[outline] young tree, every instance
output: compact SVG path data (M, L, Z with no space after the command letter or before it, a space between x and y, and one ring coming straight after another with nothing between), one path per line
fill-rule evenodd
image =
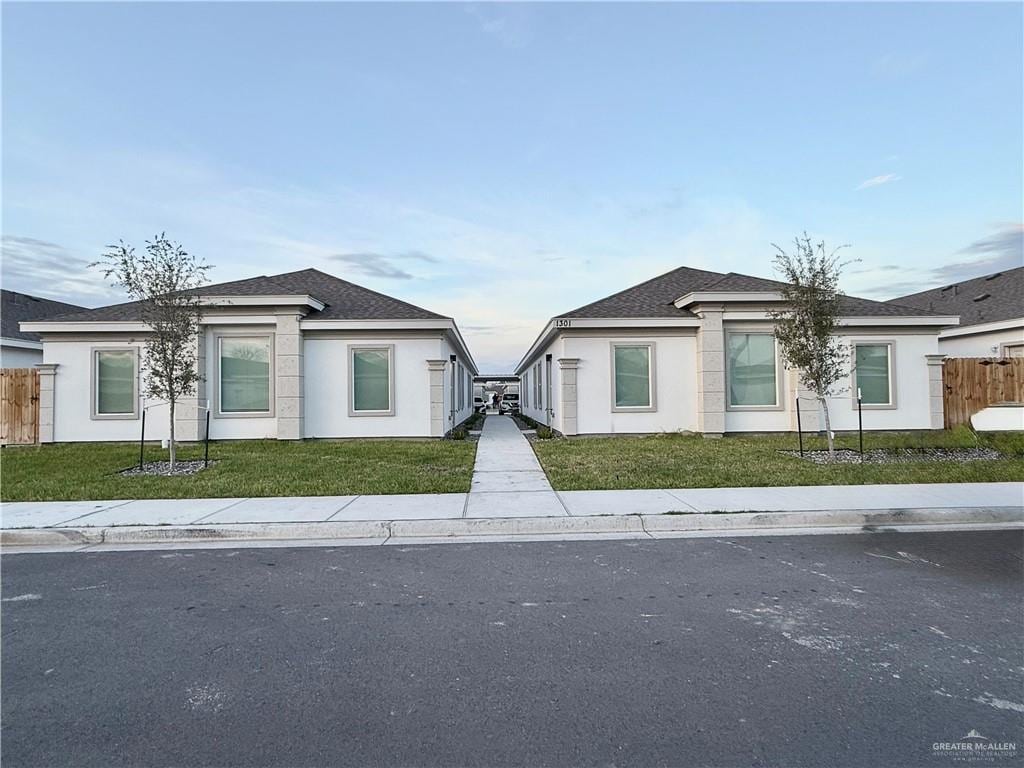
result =
M792 254L773 243L776 253L773 264L787 282L781 291L785 305L768 313L775 322L775 334L787 367L797 369L801 384L814 394L823 411L830 459L834 459L834 443L827 400L836 384L849 373L849 349L834 335L842 294L838 286L841 272L848 262L840 262L837 253L847 245L828 251L823 241L814 245L806 232L794 239L795 248Z
M162 234L147 242L141 255L122 241L113 246L93 266L103 267L105 277L141 304L142 321L151 329L145 343L145 355L141 365L144 376L144 391L147 397L166 401L169 407L170 430L169 449L170 466L173 471L176 462L175 411L178 400L193 394L202 374L198 371L196 342L202 317L200 299L195 290L207 282L206 273L211 267Z

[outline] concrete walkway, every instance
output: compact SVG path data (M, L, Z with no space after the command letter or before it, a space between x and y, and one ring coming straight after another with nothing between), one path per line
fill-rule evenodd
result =
M550 484L531 446L512 418L501 415L487 415L478 445L471 487L466 506L466 517L556 516L569 514Z
M8 502L0 505L0 526L4 529L79 528L128 526L197 525L379 521L455 520L467 517L483 521L499 518L582 518L604 516L691 514L719 512L808 512L938 510L1021 509L1024 504L1024 483L931 484L644 490L569 491L556 493L550 490L487 491L485 473L480 474L481 489L470 493L405 495L159 500L120 500L53 502Z

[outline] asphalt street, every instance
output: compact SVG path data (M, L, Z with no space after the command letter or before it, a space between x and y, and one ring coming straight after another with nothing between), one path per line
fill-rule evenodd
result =
M993 742L1017 742L1016 758L995 758L988 765L1020 765L1024 738L1024 648L1021 532L962 532L376 547L190 550L5 556L2 561L2 760L4 766L921 766L964 765L932 751L936 742L956 742L973 730Z

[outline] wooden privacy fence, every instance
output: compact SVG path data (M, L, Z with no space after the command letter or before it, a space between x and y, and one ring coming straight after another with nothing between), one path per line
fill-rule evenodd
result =
M31 368L11 368L0 370L0 445L34 444L38 442L39 430L39 404L40 386L39 371Z
M1024 358L950 358L943 362L943 391L945 428L949 429L961 425L970 425L971 417L990 405L1005 403L1024 403Z

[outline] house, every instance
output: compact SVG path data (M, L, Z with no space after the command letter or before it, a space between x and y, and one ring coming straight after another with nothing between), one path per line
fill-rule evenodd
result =
M780 282L734 273L725 274L683 267L551 319L515 369L522 382L521 406L523 413L565 435L690 431L716 437L726 433L796 431L798 418L795 403L798 387L796 372L784 368L767 309L781 305ZM851 376L828 402L833 430L857 429L856 389L861 389L865 429L939 429L943 427L941 359L938 349L939 328L957 324L956 316L853 297L842 298L841 338L851 346ZM819 429L818 407L808 393L801 391L801 427Z
M937 314L960 315L959 326L941 329L939 336L939 351L950 357L1024 357L1024 267L1011 269L893 299L892 303L916 308Z
M21 330L19 324L23 321L36 320L82 310L80 306L4 289L0 289L0 368L23 368L32 367L43 361L43 345L38 334Z
M205 286L198 290L204 309L197 353L204 378L196 395L179 404L176 416L176 435L183 440L203 439L208 412L210 439L393 437L441 437L472 414L472 377L478 371L454 320L313 269ZM56 318L22 323L22 329L42 337L40 436L41 442L138 440L146 410L146 439L164 439L169 431L166 405L152 402L141 393L146 326L141 322L140 304L132 302L69 313Z

